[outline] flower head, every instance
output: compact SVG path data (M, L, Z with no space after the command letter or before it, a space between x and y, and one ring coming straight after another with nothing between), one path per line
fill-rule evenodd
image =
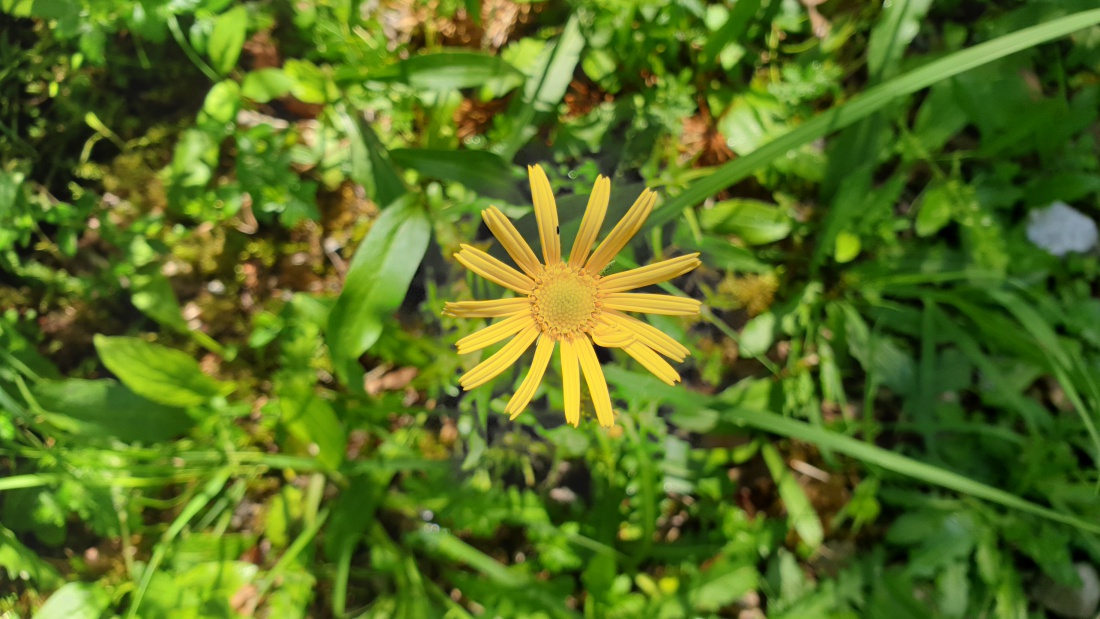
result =
M580 373L584 375L600 425L614 425L610 394L593 345L621 349L670 386L681 379L665 358L682 361L690 352L673 338L625 312L637 312L668 315L695 315L702 304L696 299L628 291L669 280L689 272L701 264L696 253L609 275L600 274L638 231L652 210L657 195L646 188L601 244L592 249L606 214L610 190L609 178L598 176L568 260L561 256L557 208L548 179L539 165L528 168L543 258L542 262L499 208L491 207L481 213L486 224L518 266L519 271L476 248L466 245L454 257L471 271L517 293L517 297L497 300L448 302L443 313L454 317L502 319L456 343L460 354L476 351L511 337L506 345L461 377L460 383L466 391L486 383L514 364L532 344L536 344L532 367L504 410L514 419L526 408L541 381L555 348L559 348L567 422L577 426L580 419Z

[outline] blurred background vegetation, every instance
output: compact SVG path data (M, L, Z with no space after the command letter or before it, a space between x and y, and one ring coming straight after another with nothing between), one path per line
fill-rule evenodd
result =
M1094 222L1100 203L1100 15L1093 0L703 0L439 1L0 0L0 618L227 617L945 618L1096 617L1100 558L1100 308ZM612 176L612 220L648 185L663 196L649 226L612 269L658 260L667 251L701 251L704 267L668 287L704 301L702 317L653 321L691 349L682 387L668 388L616 351L600 351L619 415L616 429L563 425L559 374L552 368L529 411L512 423L501 412L523 369L461 394L456 377L478 360L456 356L452 343L481 325L441 317L442 302L497 294L451 260L459 243L493 244L477 213L491 203L533 230L523 166L541 163L559 194L563 232L575 227L597 173Z

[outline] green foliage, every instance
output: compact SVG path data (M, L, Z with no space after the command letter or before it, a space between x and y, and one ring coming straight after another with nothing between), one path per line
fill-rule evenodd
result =
M1053 617L1035 583L1080 587L1079 565L1100 562L1100 386L1096 251L1055 258L1027 240L1029 211L1063 200L1092 218L1097 211L1100 14L1089 1L823 3L782 1L577 3L292 3L0 1L0 317L0 615L18 617L893 617ZM529 410L513 422L500 415L527 362L468 394L456 378L480 359L456 356L453 343L484 323L441 316L443 301L498 298L501 289L460 273L450 256L465 242L508 258L483 230L479 211L495 203L535 239L524 165L539 162L555 187L567 250L597 173L613 179L608 228L646 185L659 189L662 202L611 271L698 250L705 267L662 287L705 301L698 320L652 316L652 323L691 350L676 388L663 384L616 350L599 351L618 416L614 430L563 425L560 371L552 365Z

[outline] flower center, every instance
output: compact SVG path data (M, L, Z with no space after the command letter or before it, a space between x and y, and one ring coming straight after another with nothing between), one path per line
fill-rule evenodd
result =
M529 296L531 300L534 318L543 332L558 340L584 332L596 326L601 304L598 289L598 276L589 275L584 269L571 267L564 263L559 263L544 268L543 272L536 278L536 286Z

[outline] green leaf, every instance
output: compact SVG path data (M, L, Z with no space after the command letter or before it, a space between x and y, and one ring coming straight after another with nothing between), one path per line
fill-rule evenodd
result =
M181 307L168 279L162 274L158 265L154 264L142 269L131 278L131 299L133 303L140 311L160 324L184 333L188 331L187 322L183 319Z
M915 230L919 236L924 237L934 235L950 222L954 214L958 210L955 206L955 191L950 187L950 183L939 183L928 189L924 194L916 219Z
M172 407L145 399L113 380L96 380L69 379L62 381L44 381L34 386L33 391L40 405L50 413L48 421L84 438L115 438L126 442L137 441L152 443L169 439L185 433L195 424L182 408Z
M38 553L24 545L11 530L0 525L0 567L6 571L8 580L14 582L17 578L21 578L25 575L28 581L35 584L41 589L52 589L60 586L63 582L62 578L51 564L39 557Z
M828 450L848 455L869 464L925 482L1058 522L1070 525L1091 533L1100 533L1100 523L1038 505L1013 494L974 480L940 467L924 463L852 437L801 421L787 418L765 410L730 407L719 407L718 412L724 422L774 433L792 439L809 442L824 450Z
M741 199L734 199L717 203L711 208L702 211L699 216L701 227L710 232L736 235L746 243L752 245L766 244L783 239L790 233L792 223L790 216L779 207L755 200Z
M517 111L512 114L511 133L505 146L501 152L504 159L511 160L522 146L536 132L533 126L537 112L548 112L556 108L563 98L580 60L580 55L585 45L585 39L581 31L579 14L573 14L566 23L561 35L552 46L544 48L527 74L522 102Z
M214 69L221 75L225 75L235 67L244 43L248 22L248 15L247 8L239 5L218 17L215 21L213 31L208 42L207 51Z
M896 73L898 66L907 46L919 33L922 20L931 6L931 0L896 0L889 3L884 3L880 18L872 29L867 46L867 70L875 81L890 77Z
M837 234L835 241L834 260L839 264L843 264L854 260L859 254L861 250L861 240L858 235L848 231L842 231Z
M184 131L176 145L173 155L173 160L169 168L172 183L186 187L202 187L208 183L212 175L212 168L217 164L218 152L218 145L209 134L197 129L189 129Z
M695 610L706 613L714 612L734 602L758 586L759 574L755 566L733 563L727 560L720 560L701 573L694 583L689 595Z
M234 389L232 384L218 381L204 374L195 360L183 352L129 337L109 337L97 334L94 338L94 344L104 365L125 385L136 394L165 405L184 407L202 404L214 397L226 395Z
M914 121L913 136L923 148L924 153L935 152L942 148L946 142L966 126L968 118L967 111L958 105L955 98L953 81L947 81L932 86L921 104ZM920 152L913 152L908 155L916 160L926 156ZM909 146L903 142L901 146L905 151Z
M970 554L978 540L978 531L972 515L965 511L942 514L924 511L904 514L896 520L887 535L887 539L896 543L913 545L909 552L909 559L907 563L907 572L913 576L930 577L955 561Z
M1077 13L1024 29L943 57L869 89L841 105L835 106L755 150L724 165L707 177L691 185L683 192L656 209L647 222L646 228L663 225L677 218L684 208L698 204L746 177L753 172L792 150L837 131L869 116L894 101L943 80L1025 49L1100 23L1100 8Z
M407 189L394 167L389 154L371 127L358 114L354 118L343 108L337 110L337 116L350 143L350 178L363 186L376 203L385 206L390 204L407 193Z
M99 619L107 610L111 602L111 596L105 589L94 583L70 582L63 586L51 595L34 616L34 619Z
M703 254L705 263L721 269L753 273L765 273L771 271L773 267L758 259L751 250L731 244L726 237L710 234L704 234L697 240L687 226L678 226L674 234L673 242L686 252L697 251Z
M336 469L343 461L346 449L346 433L331 404L310 391L306 390L295 397L281 397L279 402L282 413L281 421L289 434L305 447L305 451L316 457L321 464L329 469Z
M498 586L510 589L516 589L531 585L529 577L522 571L507 566L456 537L447 530L423 528L407 534L406 539L431 555L457 562L469 566Z
M357 250L349 269L344 288L330 314L326 337L336 371L348 385L361 390L362 371L357 359L376 342L382 332L384 318L399 307L427 248L431 227L426 211L412 196L407 196L383 211Z
M777 323L776 315L771 312L766 312L750 319L743 329L739 343L739 351L741 356L745 358L761 356L765 354L774 342Z
M850 352L859 362L865 372L900 394L911 394L915 387L915 370L913 358L891 338L869 328L866 322L853 306L844 303L842 307L844 318L844 325Z
M560 36L553 46L545 49L535 65L525 86L524 99L529 102L533 102L538 109L549 110L557 106L562 100L574 75L585 41L577 15L573 15L567 22Z
M724 50L730 45L744 42L742 38L750 25L753 17L757 15L761 5L761 0L738 0L730 11L724 24L716 31L709 35L701 54L703 62L713 65Z
M458 182L482 195L506 201L512 204L523 204L526 200L524 194L519 191L512 175L513 168L497 154L485 151L464 150L460 151L416 149L396 149L389 152L395 164L412 169L427 177L445 181Z
M230 80L225 80L214 85L209 92L204 102L203 111L210 119L223 124L230 123L235 119L240 106L241 94L241 87L237 82Z
M289 93L293 84L293 80L285 74L281 68L263 68L246 74L242 84L242 93L244 97L260 103L265 103L283 96Z
M327 75L316 65L306 60L290 59L284 63L283 72L290 81L290 91L296 98L305 103L322 104L328 100L329 88L329 81Z
M819 547L823 541L824 531L820 519L802 488L795 479L780 454L771 443L764 443L761 448L764 460L777 486L787 512L789 521L802 540L812 549Z
M382 497L395 473L391 470L371 474L363 473L350 478L348 488L341 493L332 508L332 517L324 537L323 546L325 556L334 561L346 553L354 552L356 546L367 529Z
M414 88L435 91L446 91L490 85L496 92L503 93L516 87L523 81L523 74L501 58L476 51L447 51L413 56L401 61L399 68L403 80Z

